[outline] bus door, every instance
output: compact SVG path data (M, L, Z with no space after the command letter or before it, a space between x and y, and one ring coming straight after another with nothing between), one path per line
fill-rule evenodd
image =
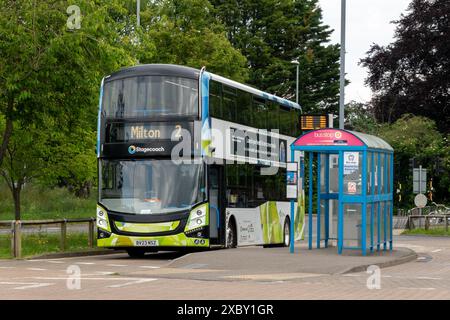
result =
M209 210L210 232L210 238L211 244L219 244L224 242L225 236L225 201L224 178L224 170L223 166L212 165L214 166L209 166L208 186L209 188Z

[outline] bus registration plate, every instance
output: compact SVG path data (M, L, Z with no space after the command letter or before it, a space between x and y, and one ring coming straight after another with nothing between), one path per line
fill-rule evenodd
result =
M158 246L158 240L135 240L135 246L150 246L150 247L154 246Z

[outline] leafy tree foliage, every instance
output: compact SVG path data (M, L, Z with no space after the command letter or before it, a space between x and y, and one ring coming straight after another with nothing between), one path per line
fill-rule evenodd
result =
M148 56L139 55L138 58L141 63L168 63L184 65L199 68L206 66L208 70L231 78L238 81L245 81L247 77L246 59L227 39L224 26L214 18L212 14L213 8L207 0L160 0L150 2L143 8L141 20L142 31L141 35L152 42L156 50L153 56Z
M409 113L428 117L435 121L439 130L445 133L450 133L450 112L449 108L450 86L450 2L446 0L413 0L408 8L408 13L395 22L397 25L394 42L384 47L374 44L367 53L367 57L362 60L362 65L369 69L369 77L365 80L375 93L372 103L376 116L380 122L393 122L404 114Z
M450 201L450 182L449 178L450 172L450 161L448 140L437 130L436 125L434 121L424 117L405 114L393 124L386 123L379 126L377 130L377 134L391 144L395 151L394 157L395 175L395 187L401 182L404 202L400 204L409 208L413 205L412 182L412 173L409 164L409 159L414 157L423 167L428 169L428 178L433 177L435 191L434 201L442 203ZM443 158L443 172L436 172L435 164L437 158Z
M0 0L0 167L16 201L16 213L20 214L20 191L32 177L49 186L63 185L68 187L80 196L87 196L96 178L95 142L99 84L102 77L122 67L142 63L176 63L200 68L205 65L210 70L242 81L247 77L246 60L227 40L224 26L214 20L210 13L213 9L207 0L171 1L141 1L142 17L141 28L136 27L135 1L112 0L108 1L90 0L65 1L61 0L27 1ZM79 6L81 14L81 28L72 30L67 27L68 18L67 7L72 4Z
M256 87L290 99L295 100L296 67L290 63L293 59L298 59L300 66L299 89L300 103L306 112L315 112L319 111L337 112L339 85L339 46L328 44L331 31L328 26L322 24L322 13L317 0L211 0L217 16L226 24L228 37L232 44L242 52L247 59L250 74L249 82Z
M352 101L346 105L344 110L345 112L345 128L351 130L376 135L379 126L375 117L369 105L354 101Z

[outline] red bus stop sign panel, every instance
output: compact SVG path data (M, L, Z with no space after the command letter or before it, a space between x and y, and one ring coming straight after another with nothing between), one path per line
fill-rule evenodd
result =
M294 142L294 146L364 146L365 144L357 137L351 133L343 130L335 129L321 129L317 130L311 131L303 135Z

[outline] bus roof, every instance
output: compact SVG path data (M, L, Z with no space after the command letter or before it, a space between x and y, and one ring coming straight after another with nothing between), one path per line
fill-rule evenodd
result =
M201 71L194 68L184 66L169 64L144 64L125 68L124 68L104 78L105 83L111 81L136 76L154 75L173 76L189 78L197 80L199 78ZM301 109L300 105L291 101L257 89L252 87L215 74L207 72L211 79L236 88L253 94L259 97L279 103L290 108Z

